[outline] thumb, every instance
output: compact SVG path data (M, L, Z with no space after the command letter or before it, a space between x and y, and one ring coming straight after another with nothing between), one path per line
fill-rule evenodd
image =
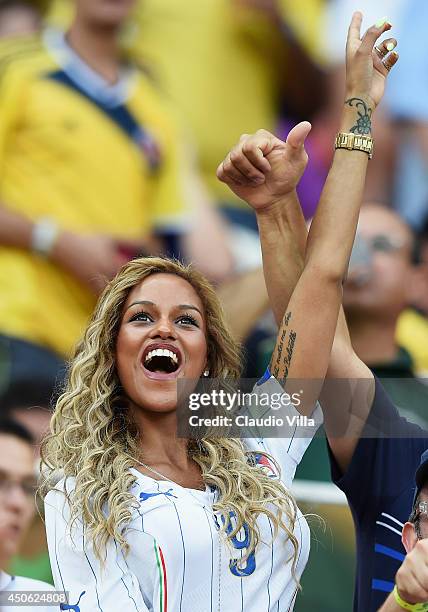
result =
M285 142L290 145L294 149L298 150L304 147L304 143L312 128L311 124L307 121L304 121L295 126L289 133Z

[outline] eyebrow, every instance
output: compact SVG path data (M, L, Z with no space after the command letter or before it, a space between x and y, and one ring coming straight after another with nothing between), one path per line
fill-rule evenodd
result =
M136 301L130 304L126 309L127 310L132 307L136 305L144 305L155 306L155 303L145 300L141 300L143 301Z
M181 310L187 310L189 309L197 311L203 319L203 317L202 312L196 306L188 304L182 304L177 306ZM154 302L146 300L139 300L141 301L136 301L129 305L126 310L136 305L140 305L157 306Z
M179 309L186 310L188 309L195 310L199 313L202 318L203 318L202 312L195 306L186 304L183 304L178 306Z

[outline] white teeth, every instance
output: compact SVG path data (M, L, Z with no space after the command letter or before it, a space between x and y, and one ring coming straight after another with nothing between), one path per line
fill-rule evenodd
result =
M178 359L177 355L173 352L167 349L158 348L151 351L147 354L145 359L145 363L148 363L152 358L157 356L160 357L169 357L173 362L177 364L178 363Z

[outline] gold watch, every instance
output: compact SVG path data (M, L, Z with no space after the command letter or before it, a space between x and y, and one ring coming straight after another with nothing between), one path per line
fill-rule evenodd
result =
M336 137L335 142L335 149L359 150L368 154L369 159L372 159L373 155L374 143L372 137L364 135L343 132L339 132Z

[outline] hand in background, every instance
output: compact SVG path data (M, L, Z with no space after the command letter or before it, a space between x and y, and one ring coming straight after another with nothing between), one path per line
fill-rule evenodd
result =
M52 259L71 274L83 284L90 288L95 294L99 294L108 282L130 258L119 252L117 240L110 236L98 234L92 235L82 235L67 231L63 231L59 236L52 253Z
M307 122L302 122L291 130L285 142L265 130L259 130L255 135L242 135L237 147L234 147L217 169L217 176L219 180L227 184L236 195L244 200L253 208L260 211L274 204L295 189L307 165L308 157L304 148L304 142L310 131L311 125Z

